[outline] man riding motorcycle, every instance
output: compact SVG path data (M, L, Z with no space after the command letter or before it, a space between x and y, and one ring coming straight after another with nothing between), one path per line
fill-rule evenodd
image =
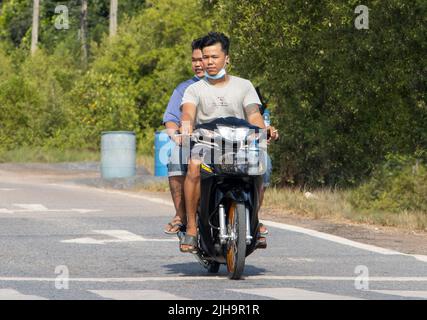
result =
M185 92L182 102L182 123L181 132L185 135L192 134L194 125L206 123L221 117L233 117L239 119L246 119L249 124L265 129L264 121L259 111L260 100L252 83L248 80L226 74L225 66L229 61L229 48L230 42L227 36L221 33L212 32L203 38L201 45L203 56L203 64L205 71L205 78L200 81L189 86ZM197 157L192 157L189 162L188 170L184 185L185 203L187 214L187 227L185 236L181 238L180 247L181 252L197 252L197 229L196 218L197 208L200 197L200 168L201 160ZM278 137L277 132L271 129L271 137L274 141Z

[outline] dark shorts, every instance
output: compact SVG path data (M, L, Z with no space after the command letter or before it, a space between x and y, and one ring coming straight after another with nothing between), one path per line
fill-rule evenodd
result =
M169 177L178 176L185 176L187 172L188 167L189 155L189 150L187 150L179 145L174 145L176 146L172 148L170 158L169 156L168 169L168 175Z

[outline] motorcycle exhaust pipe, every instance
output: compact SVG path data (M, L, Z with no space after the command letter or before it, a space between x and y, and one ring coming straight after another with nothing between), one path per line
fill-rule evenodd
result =
M219 206L219 215L220 233L220 242L222 245L226 244L227 240L226 222L225 221L226 219L224 206L221 203Z

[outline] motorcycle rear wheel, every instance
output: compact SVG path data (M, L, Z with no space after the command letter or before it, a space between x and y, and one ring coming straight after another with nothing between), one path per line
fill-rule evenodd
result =
M240 279L243 273L245 265L246 251L246 214L245 205L242 203L234 203L230 206L227 223L229 235L231 231L235 235L234 239L229 239L227 246L226 259L227 263L228 277L231 279L236 280Z

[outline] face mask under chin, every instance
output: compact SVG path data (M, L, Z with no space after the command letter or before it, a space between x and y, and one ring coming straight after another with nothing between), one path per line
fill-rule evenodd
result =
M227 65L227 61L226 61L223 67L217 74L213 76L209 75L207 71L205 71L205 78L215 80L221 79L221 78L225 77L226 73L225 66Z

